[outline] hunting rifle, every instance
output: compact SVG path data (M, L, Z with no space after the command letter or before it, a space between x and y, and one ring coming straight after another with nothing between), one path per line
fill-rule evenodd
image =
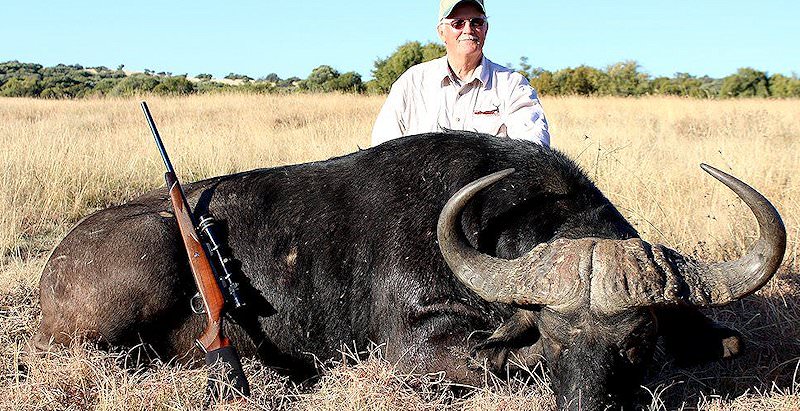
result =
M231 277L230 257L226 255L219 238L215 233L213 217L209 214L200 217L200 224L196 223L146 103L142 101L141 106L153 135L166 168L165 178L166 184L181 236L187 252L192 273L199 292L193 300L202 299L202 309L198 309L192 304L193 311L207 314L207 326L196 341L197 345L205 354L205 363L211 366L207 387L210 397L230 400L237 396L249 396L249 385L241 365L239 355L229 339L224 336L222 323L226 308L237 308L243 305L238 293L238 285ZM215 257L213 261L209 258L209 253ZM221 365L224 370L218 374Z

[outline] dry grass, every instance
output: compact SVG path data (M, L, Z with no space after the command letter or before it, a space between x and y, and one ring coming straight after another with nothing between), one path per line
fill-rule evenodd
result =
M111 100L56 101L3 99L0 114L0 163L3 173L0 196L0 252L4 257L37 254L52 247L53 231L63 231L89 211L124 201L136 194L162 184L162 166L137 100ZM178 99L151 98L149 104L181 179L189 181L240 170L324 158L353 151L367 145L367 139L355 140L349 136L366 136L371 126L372 110L364 107L365 99L355 96L329 95L264 98L240 95L228 95Z
M677 369L660 355L641 401L653 409L800 409L800 378L795 377L800 351L800 264L797 258L800 226L800 130L800 104L796 101L747 100L705 101L664 98L630 99L606 98L553 98L543 101L551 123L554 145L576 159L647 239L713 260L731 257L743 251L756 235L754 221L740 201L696 166L703 161L746 180L770 198L783 216L789 233L788 251L779 274L765 289L739 303L708 312L713 317L742 331L750 347L742 359L686 370ZM40 268L55 242L82 216L163 184L161 164L136 99L61 101L0 99L0 168L0 347L0 409L200 409L206 371L160 364L136 365L132 355L102 352L81 345L46 358L25 356L24 343L38 323L36 288ZM252 168L322 159L367 147L371 123L383 98L337 95L269 96L219 95L182 98L148 98L149 105L184 182ZM299 388L251 361L244 363L255 390L249 402L226 407L233 409L468 409L553 409L553 398L536 371L507 383L488 379L487 385L458 395L435 376L401 376L374 350L366 359L347 367L328 364L316 382Z

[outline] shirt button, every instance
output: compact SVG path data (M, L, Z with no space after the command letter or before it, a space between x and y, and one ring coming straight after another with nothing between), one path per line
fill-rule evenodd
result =
M456 118L456 121L459 122L462 120L460 118Z

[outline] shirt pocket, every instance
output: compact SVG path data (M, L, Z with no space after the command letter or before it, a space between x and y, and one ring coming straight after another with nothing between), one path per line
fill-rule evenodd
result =
M504 135L506 129L503 118L500 114L499 108L495 106L487 108L482 108L479 106L474 112L472 116L472 128L477 132L495 135Z

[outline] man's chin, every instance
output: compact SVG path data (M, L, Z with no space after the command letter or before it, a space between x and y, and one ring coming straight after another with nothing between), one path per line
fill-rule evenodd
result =
M471 43L473 44L461 44L459 48L460 53L466 56L472 55L475 54L480 54L482 50L482 49L479 44Z

